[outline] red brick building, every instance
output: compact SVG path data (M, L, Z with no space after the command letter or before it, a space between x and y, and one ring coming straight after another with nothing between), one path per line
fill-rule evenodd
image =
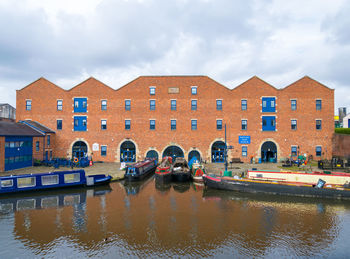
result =
M237 158L247 162L253 159L265 161L274 161L297 155L298 153L311 155L315 158L330 158L332 154L332 138L334 130L333 120L334 104L334 90L308 77L303 78L282 89L277 89L257 77L253 77L232 90L206 76L142 76L116 90L91 77L67 91L42 78L17 91L17 120L30 120L38 122L56 131L54 157L66 157L91 155L95 161L129 161L141 159L147 156L182 155L187 159L195 155L206 161L223 162L225 132L224 125L227 129L227 144L234 147L228 151L228 159Z

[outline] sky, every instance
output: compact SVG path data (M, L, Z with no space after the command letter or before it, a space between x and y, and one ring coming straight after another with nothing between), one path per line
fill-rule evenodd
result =
M42 77L65 89L69 89L92 76L115 89L119 88L139 76L146 75L206 75L232 89L255 75L277 88L283 88L307 75L335 90L335 110L339 107L346 107L350 113L350 1L342 0L245 1L227 0L52 0L0 0L0 103L16 104L16 91Z

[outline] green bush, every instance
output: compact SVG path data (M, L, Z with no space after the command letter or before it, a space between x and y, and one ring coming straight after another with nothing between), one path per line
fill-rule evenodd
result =
M342 134L350 134L350 128L335 128L335 133Z

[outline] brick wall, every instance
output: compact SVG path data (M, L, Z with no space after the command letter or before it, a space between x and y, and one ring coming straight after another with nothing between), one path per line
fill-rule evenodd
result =
M334 134L333 139L333 155L345 158L350 158L350 135L342 134Z
M227 136L228 144L233 145L234 149L229 151L229 158L238 157L245 161L249 161L251 157L260 157L262 144L268 140L275 142L278 148L278 158L289 157L292 145L299 145L301 153L312 154L315 158L315 146L320 145L326 157L332 157L332 137L333 132L334 90L328 88L309 77L305 77L283 89L277 89L257 77L252 78L231 90L206 76L151 76L138 78L115 91L94 78L90 78L70 90L64 90L45 79L41 78L21 90L17 90L17 120L33 119L56 131L54 152L56 156L64 157L71 156L72 146L77 139L87 142L89 154L93 154L94 160L119 161L120 147L123 141L130 140L136 144L138 159L143 158L150 149L156 150L160 157L167 146L176 145L183 149L186 157L193 148L199 151L203 159L210 160L211 154L211 145L217 140L224 140L224 130L216 130L216 119L222 119L227 126ZM262 96L276 96L276 112L271 114L262 114ZM262 115L275 115L277 132L262 132ZM76 114L87 116L87 132L73 132L73 118ZM88 99L87 113L77 114L73 112L73 97L84 97ZM241 156L241 146L238 142L238 135L251 135L247 158ZM101 157L100 152L92 152L92 143L107 145L107 157ZM177 111L170 111L170 99L177 99ZM223 99L223 111L216 111L216 99ZM247 111L241 111L241 99L245 99L249 102ZM156 111L149 111L149 99L156 100ZM149 119L156 119L156 131L149 130ZM26 98L32 100L32 111L26 111L25 107ZM124 103L125 99L131 99L131 111L125 111ZM191 111L191 99L198 99L197 111ZM297 99L297 111L291 111L290 99ZM316 111L315 99L322 99L322 111ZM170 119L177 119L177 127L175 131L170 130ZM241 119L248 119L248 127L246 131L241 130ZM63 130L56 130L56 119L63 119ZM315 119L322 119L322 130L315 130ZM291 119L298 119L297 130L291 130ZM63 100L63 111L57 111L57 99ZM131 119L131 130L125 130L124 120ZM101 100L107 100L107 111L101 111ZM101 130L101 119L107 119L107 130ZM197 119L197 130L191 130L191 119ZM169 88L178 88L179 94L168 94ZM156 86L156 95L150 95L149 86ZM191 86L198 86L197 95L191 95Z

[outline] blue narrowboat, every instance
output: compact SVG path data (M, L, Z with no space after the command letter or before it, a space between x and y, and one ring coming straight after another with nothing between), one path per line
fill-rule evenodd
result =
M157 162L155 158L146 158L146 160L135 163L131 165L127 166L126 171L124 176L126 181L137 181L141 180L150 174L154 173L156 169L157 165Z
M86 175L84 170L73 170L71 171L60 171L34 174L16 175L4 176L0 177L0 194L5 193L16 193L26 191L34 191L50 189L57 188L62 188L78 186L94 186L99 185L106 184L110 182L112 177L108 175L101 174L95 175Z

